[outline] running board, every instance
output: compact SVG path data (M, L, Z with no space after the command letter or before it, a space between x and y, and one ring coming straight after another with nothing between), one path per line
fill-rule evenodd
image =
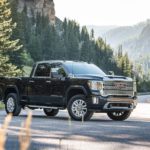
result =
M34 105L28 105L25 107L37 108L44 109L45 108L58 109L62 109L62 107L56 107L46 106Z

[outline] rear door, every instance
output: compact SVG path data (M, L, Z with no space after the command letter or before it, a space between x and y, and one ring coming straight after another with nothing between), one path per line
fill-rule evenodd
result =
M34 74L33 75L29 80L28 88L28 92L29 102L31 105L40 105L45 106L50 105L52 104L51 99L51 95L52 89L51 85L50 70L50 64L46 63L42 63L44 64L38 64Z

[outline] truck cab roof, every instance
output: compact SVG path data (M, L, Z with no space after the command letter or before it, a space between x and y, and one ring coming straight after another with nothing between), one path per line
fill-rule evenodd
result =
M77 61L65 60L45 60L47 61L42 61L36 62L36 64L49 63L49 64L56 63L60 63L65 64L68 63L66 64L71 63L85 63L89 64L86 62L81 61Z

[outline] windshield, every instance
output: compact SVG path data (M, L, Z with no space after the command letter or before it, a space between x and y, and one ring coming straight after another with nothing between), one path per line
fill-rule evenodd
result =
M69 73L76 75L99 75L104 76L106 75L100 68L93 64L83 63L68 63L64 65L66 66Z

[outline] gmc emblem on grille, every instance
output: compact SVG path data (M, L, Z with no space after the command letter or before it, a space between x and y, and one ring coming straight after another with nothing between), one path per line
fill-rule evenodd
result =
M118 82L120 83L114 83L115 87L118 89L122 89L127 87L127 84L125 83Z

